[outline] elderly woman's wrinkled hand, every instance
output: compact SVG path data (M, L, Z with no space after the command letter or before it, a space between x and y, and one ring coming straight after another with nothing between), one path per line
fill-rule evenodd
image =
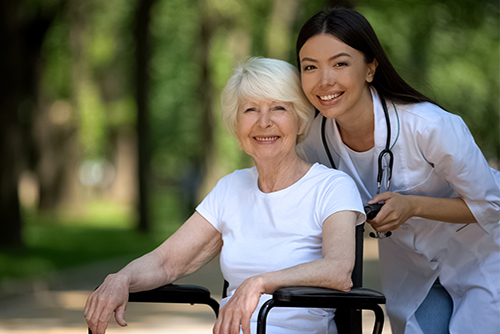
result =
M123 327L127 326L124 316L128 301L129 287L128 281L125 277L114 274L107 277L101 286L92 293L87 300L84 312L84 316L87 322L88 327L92 330L93 334L104 334L106 330L109 321L114 311L117 324Z
M255 276L244 281L237 289L226 305L220 309L219 316L214 326L213 331L214 334L239 334L241 329L244 334L250 334L250 320L252 315L259 303L260 297L263 292L263 281L261 277Z

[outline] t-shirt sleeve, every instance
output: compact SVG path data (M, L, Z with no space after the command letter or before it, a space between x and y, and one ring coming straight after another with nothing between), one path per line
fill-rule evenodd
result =
M227 190L228 180L232 175L228 175L220 180L212 190L202 201L196 208L196 211L202 216L220 232L222 233L222 221L221 217L222 215L221 211L222 209L221 203L224 203L224 197Z
M333 175L325 179L325 186L318 202L318 219L322 225L328 217L337 212L344 211L353 211L357 213L356 225L358 225L365 222L366 218L363 207L361 197L354 181L345 173L338 171L332 171Z
M458 195L463 199L482 228L488 232L499 222L500 212L500 190L498 186L499 173L491 168L489 166L468 128L459 116L454 115L446 117L441 117L428 126L419 139L420 148L425 158L435 169L438 174L448 181Z

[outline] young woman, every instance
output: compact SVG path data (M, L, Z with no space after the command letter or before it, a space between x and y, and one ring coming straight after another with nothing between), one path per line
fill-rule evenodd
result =
M116 274L109 275L102 284L88 299L85 311L87 322L94 334L103 334L113 313L118 324L125 326L124 314L129 292L148 290L171 282L194 271L220 253L222 274L229 285L226 298L221 301L221 308L213 334L255 333L257 313L261 305L270 298L275 289L283 286L298 285L322 286L346 291L350 290L355 248L355 225L365 220L361 199L354 183L346 174L321 165L307 163L296 155L296 144L304 138L310 125L314 109L302 92L297 70L287 62L271 59L253 58L238 68L222 94L223 118L246 153L254 157L255 167L236 171L222 179L179 230L155 250L132 262ZM271 311L268 320L267 332L277 334L336 333L332 309L315 309L281 308Z
M307 21L300 31L296 48L303 89L310 102L321 112L314 120L309 137L298 147L299 155L309 162L319 162L346 172L355 180L365 204L383 204L377 216L368 222L378 233L383 291L387 298L387 308L394 333L461 333L492 333L500 327L500 173L490 168L462 119L444 110L433 101L409 86L398 74L389 61L368 21L360 14L350 9L336 8L326 12L320 12Z

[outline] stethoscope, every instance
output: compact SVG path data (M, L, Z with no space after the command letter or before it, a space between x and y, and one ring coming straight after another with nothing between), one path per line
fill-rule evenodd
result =
M394 159L394 155L391 149L396 143L398 139L400 130L399 125L399 116L398 119L398 132L397 137L391 148L390 142L391 138L391 124L387 105L385 99L382 98L381 101L387 125L387 136L385 149L381 151L378 157L377 191L377 195L380 193L384 170L382 166L382 161L387 154L389 161L386 168L387 172L387 179L386 190L389 191L392 177L392 171ZM321 132L322 142L332 168L336 168L327 143L325 131L327 117L322 116ZM377 232L377 235L370 233L371 237L382 239L391 236L392 232ZM392 103L397 116L397 110L394 103Z

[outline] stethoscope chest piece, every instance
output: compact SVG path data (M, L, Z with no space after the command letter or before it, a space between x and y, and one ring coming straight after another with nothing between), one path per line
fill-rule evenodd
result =
M391 183L394 160L394 155L391 149L390 142L391 144L391 125L390 118L386 102L384 98L381 98L381 103L383 108L387 129L387 135L385 148L380 153L378 157L377 186L377 194L380 194L384 170L387 171L386 187L386 191L389 191ZM336 168L335 164L327 143L325 131L326 125L326 117L323 116L321 127L321 132L322 142L332 168ZM383 239L391 236L393 232L377 232L377 234L371 232L370 236L374 238ZM397 109L393 102L394 109L397 116ZM398 119L398 138L399 136L399 117ZM369 208L372 206L365 206L365 211ZM387 162L384 161L384 157L387 157ZM380 209L381 204L377 211L377 214Z

